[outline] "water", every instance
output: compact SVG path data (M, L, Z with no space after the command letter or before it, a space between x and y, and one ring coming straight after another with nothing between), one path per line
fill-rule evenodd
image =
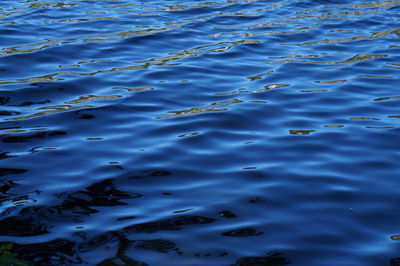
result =
M296 0L280 1L234 0L198 1L50 0L0 1L0 120L1 161L0 199L1 203L0 242L14 243L10 251L17 259L42 265L352 265L400 265L400 194L399 190L400 128L400 72L400 1L328 1Z

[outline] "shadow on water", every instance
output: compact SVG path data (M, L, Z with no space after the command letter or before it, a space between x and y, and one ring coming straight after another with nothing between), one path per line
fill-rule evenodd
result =
M0 255L0 262L13 259L20 264L14 265L55 265L86 264L85 257L88 253L104 248L114 250L113 255L96 263L96 265L149 265L134 258L134 254L144 250L163 254L172 252L178 257L186 255L174 242L164 239L136 239L136 235L141 233L154 234L164 231L177 231L182 230L187 226L204 225L215 222L219 219L194 215L175 215L174 218L142 223L136 223L123 227L119 230L93 235L77 233L73 239L58 238L40 243L22 244L6 242L0 242L0 247L4 247L4 256ZM113 179L106 179L92 184L85 189L70 193L62 196L63 200L59 205L50 207L38 206L22 208L19 212L0 221L0 235L4 236L25 237L30 237L50 234L54 225L71 221L78 223L97 213L103 207L113 207L127 205L125 201L144 197L139 193L127 192L119 189L114 183ZM286 265L290 263L280 252L272 252L265 256L245 257L238 259L234 265ZM126 174L120 177L132 180L141 180L149 178L170 176L171 172L162 170L144 171L144 175ZM262 234L251 228L243 228L222 233L223 236L240 237L256 236ZM13 197L9 191L19 185L9 180L1 188L2 199ZM25 173L25 169L9 169L3 168L0 173L4 176ZM220 218L236 219L237 215L228 210L220 211ZM134 221L136 217L129 216L116 219L120 221ZM218 256L227 256L228 252L220 252ZM200 252L193 255L200 256Z
M79 191L69 194L66 198L60 205L52 207L28 207L24 208L15 216L8 217L0 221L0 235L23 236L31 236L49 233L48 229L49 229L51 222L67 220L80 220L82 216L86 216L98 212L94 207L105 206L113 206L126 205L121 200L141 197L141 194L124 192L117 189L111 180L104 180L87 187L85 191Z

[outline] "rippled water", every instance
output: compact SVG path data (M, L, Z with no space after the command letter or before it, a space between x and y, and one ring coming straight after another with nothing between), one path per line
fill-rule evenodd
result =
M400 108L400 1L294 0L139 1L117 0L18 0L0 2L0 176L0 239L16 259L42 265L400 265ZM0 260L7 256L0 251Z

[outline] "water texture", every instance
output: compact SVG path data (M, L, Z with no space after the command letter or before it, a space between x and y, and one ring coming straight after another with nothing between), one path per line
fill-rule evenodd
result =
M400 265L400 55L400 1L298 0L135 1L121 0L18 0L0 2L0 246L0 260L7 256L38 265L340 265Z

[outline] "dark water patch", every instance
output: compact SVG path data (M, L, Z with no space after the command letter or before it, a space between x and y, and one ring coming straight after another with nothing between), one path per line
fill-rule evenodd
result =
M216 220L211 218L206 217L196 216L182 216L180 217L162 221L138 224L125 228L124 230L129 233L134 232L141 232L152 233L165 230L180 230L181 226L187 225L204 224L210 223Z
M266 256L262 256L256 257L257 256L251 257L244 257L240 259L234 264L231 265L238 266L247 266L266 265L264 266L273 265L286 265L290 264L290 261L286 258L285 258L283 254L279 252L270 252L272 253L268 253Z
M31 236L45 234L49 233L49 230L52 226L48 223L56 223L62 221L80 221L83 216L90 215L97 212L96 207L127 205L120 200L127 199L133 199L143 196L140 194L127 193L116 188L112 180L104 180L89 186L85 189L87 190L74 192L68 195L59 205L50 207L41 206L33 207L26 207L20 211L17 215L8 217L0 221L1 225L1 235L24 236Z
M6 176L12 174L21 174L26 172L28 170L24 169L8 168L0 168L0 176Z
M221 210L219 214L223 217L228 218L235 218L238 216L232 212L228 210L223 210L222 212Z
M150 240L142 240L136 241L134 242L134 246L135 248L149 250L161 253L164 253L172 251L177 251L176 244L173 242L167 240L157 239L152 239Z
M60 131L54 131L52 132L43 132L25 135L19 136L5 136L0 138L2 142L11 143L26 142L32 140L30 139L35 139L39 138L39 139L48 137L57 136L66 135L66 132Z
M242 229L237 229L229 231L223 233L221 234L225 236L240 237L257 236L262 234L264 233L260 232L253 228L240 228Z

